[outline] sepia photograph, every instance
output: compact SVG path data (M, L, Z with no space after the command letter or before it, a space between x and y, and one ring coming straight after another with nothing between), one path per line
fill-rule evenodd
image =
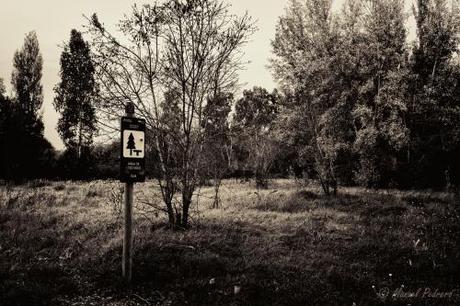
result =
M345 305L460 306L460 0L6 0L0 2L0 306L146 306Z

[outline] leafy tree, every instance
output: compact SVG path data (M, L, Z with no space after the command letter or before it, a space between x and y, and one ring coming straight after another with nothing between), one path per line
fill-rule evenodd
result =
M8 169L8 151L9 142L7 136L8 126L11 122L12 110L12 103L5 94L5 88L3 83L3 79L0 78L0 178L5 178L9 176Z
M93 167L91 175L96 178L103 179L119 179L119 166L120 144L120 140L115 140L106 144L96 144L92 151L91 157L92 155L93 163L94 167Z
M26 179L42 177L49 178L54 177L55 173L55 151L51 144L41 135L29 134L29 121L19 104L0 93L0 178L21 182Z
M43 97L41 81L43 61L39 48L38 40L35 32L31 32L26 35L22 49L15 52L13 60L13 69L11 82L13 87L14 97L15 102L24 119L26 133L29 133L32 138L42 138L44 127L41 116L39 112L43 102Z
M340 16L334 16L331 12L331 1L318 1L308 0L302 3L292 0L286 14L279 21L275 38L272 44L275 57L271 62L274 74L287 98L284 112L288 123L306 128L287 131L288 139L296 139L299 161L303 159L306 167L311 164L326 194L336 192L337 184L350 184L355 180L368 186L381 186L390 183L398 168L398 159L408 144L409 134L406 124L407 101L407 87L405 82L409 74L407 67L406 34L404 26L403 2L399 0L369 1L351 0L346 2Z
M41 121L37 120L39 116L38 112L43 104L43 97L41 81L42 73L43 59L39 49L39 43L35 32L29 32L24 39L24 44L21 50L15 52L13 62L12 82L15 98L27 117L28 115L32 120ZM40 127L37 126L37 131L40 132Z
M247 168L251 169L255 176L256 184L258 188L268 188L268 175L276 156L277 147L272 134L272 126L278 111L279 95L277 91L270 93L265 89L260 87L255 87L251 90L244 90L243 97L236 102L234 115L232 125L232 134L236 139L235 144L240 147L240 162Z
M460 12L458 7L454 6L450 9L447 0L418 0L414 9L417 28L417 41L413 49L413 55L411 59L411 68L413 75L410 84L411 97L409 101L409 111L411 115L409 121L411 136L411 147L408 155L409 173L412 173L409 184L424 187L440 187L453 184L456 177L460 177L460 173L457 162L460 143L460 103L459 89L460 67L457 57L459 41Z
M231 155L231 147L229 123L228 120L232 105L233 99L233 94L218 93L208 101L205 107L204 112L206 120L202 123L204 130L204 139L205 137L203 152L204 157L202 163L203 175L205 179L212 178L215 193L214 197L213 208L218 208L220 200L219 197L219 191L222 180L230 167Z
M406 33L404 22L404 2L400 0L385 0L383 1L364 1L362 12L358 12L361 21L356 25L362 30L357 34L363 36L353 47L362 50L358 59L362 63L360 71L361 81L358 85L355 105L352 113L356 132L356 139L354 143L354 148L359 158L359 163L356 176L358 182L369 187L384 187L389 185L397 174L398 166L398 157L409 144L409 132L406 125L408 92L406 86L409 73L407 66Z
M80 32L72 29L69 43L65 45L61 57L61 72L60 70L61 81L55 88L56 96L54 100L54 105L56 109L61 115L58 122L58 130L67 149L74 154L77 162L73 162L75 168L70 172L77 172L77 177L84 176L89 165L83 161L88 160L88 156L96 129L96 121L94 104L96 99L97 89L94 77L95 70L91 60L89 45L84 41Z
M55 153L53 147L43 136L43 125L39 111L43 102L43 98L41 81L43 60L39 48L37 37L33 31L26 35L22 49L15 52L13 63L12 82L14 95L11 100L3 97L1 114L2 128L2 160L5 164L3 174L5 178L19 181L30 178L43 177L49 177L53 175Z
M276 30L275 38L272 42L273 52L275 56L272 60L272 70L284 94L287 98L286 103L289 110L286 114L296 117L288 121L294 123L302 122L305 128L298 131L309 140L299 143L299 159L303 156L313 156L314 169L325 193L329 194L331 190L336 191L337 179L334 164L334 155L333 146L327 146L328 142L321 130L323 116L325 112L337 103L340 92L335 77L336 64L335 59L335 49L339 40L337 23L331 14L331 0L323 0L319 1L309 0L302 2L291 0L284 16L279 19Z
M230 14L227 6L217 0L170 0L163 3L133 7L133 12L119 23L120 37L111 34L99 21L96 15L91 18L88 30L91 35L98 79L101 84L101 100L98 108L104 121L109 125L117 122L127 102L135 103L137 114L146 118L147 128L151 131L159 166L159 182L171 227L187 227L189 222L189 210L192 203L192 197L200 178L198 170L204 141L202 123L205 119L204 109L207 101L214 96L217 91L232 92L237 82L237 72L241 67L238 55L240 47L245 44L254 27L249 16L238 17ZM177 204L180 212L175 214L171 203L175 192L181 192L181 201ZM174 92L174 98L168 101L164 99L164 92ZM174 121L172 128L165 122L164 118L172 115ZM173 114L169 113L170 109L177 109ZM170 108L166 102L174 102Z
M6 93L6 88L5 90L4 82L2 78L0 78L0 98L4 98Z

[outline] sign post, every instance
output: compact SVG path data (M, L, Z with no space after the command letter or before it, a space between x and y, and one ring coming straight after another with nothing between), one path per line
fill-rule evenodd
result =
M132 274L132 246L133 242L132 231L132 214L133 192L133 182L126 182L125 186L124 211L124 237L123 241L122 270L122 275L125 280L129 283L131 282Z
M126 116L121 118L121 152L120 175L120 180L125 183L124 210L124 233L123 244L122 267L122 277L130 284L132 276L132 259L133 247L132 224L133 196L134 182L145 182L145 120L134 117L134 104L128 103L125 110Z

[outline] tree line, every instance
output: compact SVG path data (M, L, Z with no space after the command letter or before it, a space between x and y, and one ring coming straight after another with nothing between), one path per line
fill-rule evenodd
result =
M61 57L61 81L55 88L56 95L54 101L55 108L60 114L57 129L67 149L59 154L44 137L43 114L41 110L43 102L43 91L41 83L43 60L39 47L38 39L35 32L31 32L26 35L22 48L14 53L13 70L11 78L12 96L7 96L2 79L0 89L0 143L2 144L0 152L0 178L17 182L37 178L45 178L84 179L98 174L95 168L98 164L91 160L97 151L92 148L93 136L96 131L96 121L94 104L97 88L94 78L94 70L90 55L89 45L84 41L80 32L72 29L69 41L64 47Z
M88 41L76 30L72 30L61 54L60 82L55 86L54 105L60 116L57 128L65 146L64 152L56 152L43 136L41 71L43 62L35 32L26 36L23 47L15 53L11 83L14 93L9 97L0 82L0 177L9 180L43 177L75 179L118 178L119 119L127 102L135 105L137 115L146 119L148 143L146 149L148 176L158 181L171 226L187 227L192 196L198 187L204 184L213 184L215 191L214 207L219 207L219 183L226 177L239 177L244 180L254 179L258 187L267 188L271 177L294 175L299 178L317 180L326 194L335 194L340 186L357 185L375 188L457 188L460 178L459 150L460 128L459 62L458 58L459 8L446 0L417 0L412 8L416 24L416 42L408 43L404 0L347 0L339 13L332 13L332 0L290 0L284 14L279 18L272 44L271 70L279 86L272 93L260 87L244 90L242 97L235 99L238 86L237 72L242 68L241 50L257 27L249 15L238 16L231 14L223 2L211 0L170 0L163 3L134 6L115 32L107 30L96 14L86 18L85 31ZM108 140L103 144L93 141L98 136Z
M456 1L436 0L416 0L412 9L416 24L416 42L407 43L406 17L402 0L363 1L357 0L346 1L340 14L332 14L330 1L300 1L292 0L284 16L280 18L272 45L274 54L272 68L286 99L283 107L287 122L292 126L290 136L292 146L299 152L298 160L309 166L319 179L326 193L335 192L338 185L356 184L376 188L440 188L457 186L460 178L459 155L460 123L458 46L459 42L459 8Z

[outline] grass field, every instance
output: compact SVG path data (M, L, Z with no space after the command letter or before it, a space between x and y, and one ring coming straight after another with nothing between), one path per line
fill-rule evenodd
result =
M165 228L165 216L156 211L146 212L140 201L160 201L155 184L151 182L136 185L135 240L133 284L126 288L121 278L122 220L120 200L123 185L114 181L74 182L55 182L37 181L21 186L0 186L0 305L409 305L460 305L460 207L452 195L432 192L373 191L357 188L343 188L337 197L325 198L316 187L301 187L289 180L275 180L269 190L257 191L251 184L241 184L233 180L225 182L221 192L222 206L218 209L210 209L213 188L202 188L199 197L195 197L191 230L171 231Z

